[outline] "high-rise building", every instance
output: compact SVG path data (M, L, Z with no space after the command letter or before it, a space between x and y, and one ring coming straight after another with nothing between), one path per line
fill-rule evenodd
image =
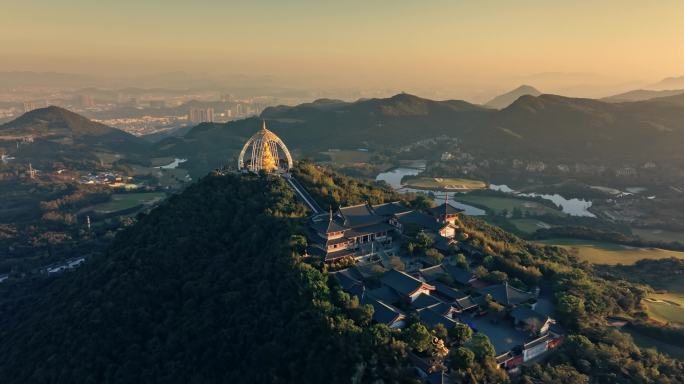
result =
M36 109L36 105L32 102L28 101L26 102L24 102L23 105L24 113L31 111L35 109Z
M191 108L188 115L188 120L193 123L214 122L214 108Z
M80 101L81 107L85 108L89 108L94 107L95 104L93 100L92 96L88 95L80 95Z

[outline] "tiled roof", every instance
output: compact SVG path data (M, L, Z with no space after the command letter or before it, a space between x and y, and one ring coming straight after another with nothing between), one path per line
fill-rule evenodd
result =
M478 291L484 296L488 294L498 303L508 305L517 305L533 298L534 298L534 295L511 286L506 281L502 284L500 284L483 288Z
M380 280L382 284L386 285L393 289L399 293L406 296L410 295L423 286L423 282L403 272L393 269L391 269L381 276Z
M438 222L431 216L421 212L416 211L412 211L407 213L399 215L398 220L401 224L405 226L410 225L414 225L427 230L433 231L437 231L440 226Z
M446 303L440 301L436 304L429 307L432 310L441 315L446 316L453 310L452 306Z
M344 291L356 290L356 288L363 286L363 283L354 276L350 269L346 269L340 271L334 272L333 275L340 285Z
M400 301L400 297L396 293L395 291L390 288L386 286L382 286L379 288L374 289L369 291L369 293L376 298L388 304L392 304L396 303Z
M471 296L467 296L456 300L455 301L456 306L460 308L462 310L467 310L474 307L478 305L472 298Z
M468 284L473 277L473 273L471 271L455 266L446 264L444 267L445 271L457 282L463 284Z
M355 227L368 225L382 222L386 220L383 216L375 215L371 210L368 204L359 205L339 208L339 211L345 221L343 225L354 228Z
M394 227L388 224L380 222L382 223L376 223L368 225L361 226L355 227L347 231L344 236L348 238L352 238L354 237L386 231L387 232L394 230Z
M442 266L443 265L436 265L428 268L420 269L419 272L423 279L428 282L432 282L436 280L441 276L446 275L446 272Z
M408 212L413 209L407 207L399 202L389 202L391 203L380 204L372 206L373 211L378 215L384 216L388 216L395 215Z
M438 324L443 324L447 328L453 327L456 323L455 321L444 316L436 312L430 308L425 308L418 311L419 316L422 322L429 326L427 327L434 328Z
M401 311L394 307L381 301L369 294L364 294L361 299L361 303L365 305L366 304L373 306L374 310L373 316L373 320L379 323L389 325L405 316L403 314Z
M457 289L451 287L443 283L437 281L431 284L435 285L436 291L439 295L444 296L452 300L456 300L468 296L464 292Z
M548 316L540 314L532 309L525 306L518 306L511 311L511 316L517 321L527 323L531 323L536 322L541 325L545 323L549 318Z
M464 212L464 210L457 208L453 207L452 205L444 203L440 204L440 205L430 208L431 213L436 216L441 216L445 214L445 204L446 204L446 213L449 214L457 214L463 212Z
M442 302L441 301L433 296L422 293L411 303L411 306L417 309L420 309L433 306L438 304Z

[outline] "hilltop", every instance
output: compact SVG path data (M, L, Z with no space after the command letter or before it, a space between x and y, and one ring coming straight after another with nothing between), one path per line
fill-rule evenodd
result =
M21 293L13 292L20 300L8 301L4 290L0 304L0 374L4 382L162 382L169 383L256 382L347 383L353 376L366 382L400 375L401 346L389 346L381 333L364 332L348 317L361 310L340 307L332 303L334 292L328 288L327 276L297 258L296 224L304 212L282 179L268 176L209 175L145 216L134 226L119 234L108 251L73 273L25 287Z
M99 156L107 155L108 157L138 159L148 156L149 145L143 140L120 130L90 120L80 115L59 107L51 106L34 110L26 113L14 120L0 126L0 146L7 147L7 151L26 162L32 162L40 166L48 166L54 162L62 162L66 164L83 165L88 163L98 162ZM22 142L17 149L16 141Z
M484 105L491 108L500 109L505 108L512 104L516 100L520 97L525 95L538 96L543 94L535 88L531 86L527 85L522 85L508 92L501 95L495 97Z

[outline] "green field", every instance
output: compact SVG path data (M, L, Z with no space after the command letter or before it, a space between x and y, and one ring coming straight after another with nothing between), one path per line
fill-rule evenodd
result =
M567 215L558 209L555 209L543 204L513 197L504 197L482 196L467 194L457 196L457 201L485 209L485 210L499 214L505 209L510 213L516 208L526 214L537 215L542 215L546 214L564 217Z
M331 161L338 164L349 163L365 163L369 161L372 155L369 152L353 150L341 150L339 151L330 151L322 152L322 154L328 155L331 159Z
M664 293L660 294L650 294L647 298L642 301L647 310L649 317L657 321L672 323L676 325L684 326L684 295L672 293Z
M671 242L678 241L684 243L684 233L665 230L649 229L632 229L632 233L646 240L653 241Z
M404 186L416 189L441 190L470 190L487 188L487 184L483 181L457 178L443 178L421 177L411 177L402 182Z
M533 233L539 229L546 228L551 228L550 224L547 224L542 221L534 219L528 219L524 218L522 219L511 219L509 220L517 229L521 231L529 234Z
M656 348L659 352L664 353L676 358L684 359L684 347L680 347L672 344L664 343L664 342L642 334L637 332L633 329L629 327L622 328L632 336L634 341L639 347L644 348Z
M163 192L149 192L147 193L137 193L113 194L110 201L85 208L83 211L89 211L91 210L101 214L107 214L131 208L141 204L146 205L150 205L163 200L166 194Z
M539 241L539 243L564 247L573 250L581 260L585 260L592 263L613 265L618 264L630 265L641 259L658 259L674 257L684 259L684 252L671 251L655 248L638 248L625 246L617 244L576 239L550 239Z

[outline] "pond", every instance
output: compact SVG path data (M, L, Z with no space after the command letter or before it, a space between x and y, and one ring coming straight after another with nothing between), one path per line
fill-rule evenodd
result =
M539 197L551 201L565 213L572 216L591 217L597 217L588 210L592 206L592 202L587 200L574 198L570 199L567 199L560 195L556 194L519 193L506 185L500 185L490 184L490 189L525 197Z
M188 159L183 159L175 158L174 161L166 165L160 166L157 168L162 169L173 169L177 168L180 164L186 162L187 160Z

